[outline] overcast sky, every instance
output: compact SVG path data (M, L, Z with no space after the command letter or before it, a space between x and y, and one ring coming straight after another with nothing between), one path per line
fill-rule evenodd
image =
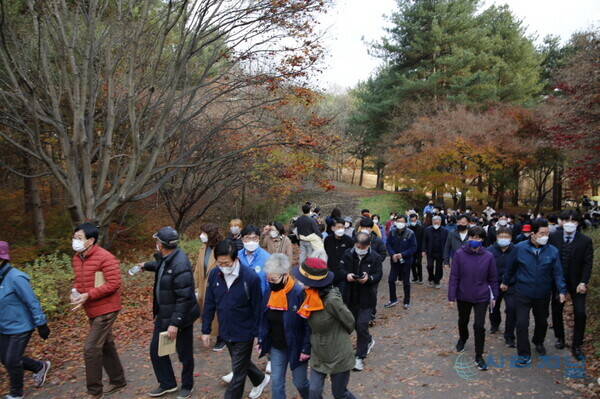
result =
M317 84L320 88L332 91L338 91L355 86L357 82L367 80L381 61L368 55L365 41L370 42L376 41L385 34L383 27L389 25L384 15L390 15L396 8L396 0L336 0L336 7L322 18L322 27L329 27L324 43L327 49L327 54L323 64L323 73L319 76ZM569 39L572 33L600 24L600 0L509 0L503 1L485 0L486 7L492 4L507 4L516 16L522 20L527 29L528 34L537 35L539 43L547 34L559 35L565 41Z

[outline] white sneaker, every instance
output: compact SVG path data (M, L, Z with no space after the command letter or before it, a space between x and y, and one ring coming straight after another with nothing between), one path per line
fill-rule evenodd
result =
M234 373L232 372L230 372L230 373L221 377L221 380L228 384L230 383L233 377Z
M270 374L271 374L271 363L270 359L267 363L266 367L265 368L265 373Z
M353 369L355 371L362 371L364 367L364 364L363 359L357 357L355 363L355 365Z
M264 389L269 382L271 377L267 374L265 374L265 377L263 381L259 386L253 387L249 394L249 398L254 399L259 398L262 394Z
M371 351L375 344L375 341L372 337L371 340L368 345L367 353L367 357L369 355Z
M22 399L25 397L23 396L19 396L15 397L10 395L6 395L5 398L6 399Z
M42 387L46 380L47 374L50 369L51 365L51 361L43 361L43 366L41 370L33 375L34 383L35 387L38 388Z

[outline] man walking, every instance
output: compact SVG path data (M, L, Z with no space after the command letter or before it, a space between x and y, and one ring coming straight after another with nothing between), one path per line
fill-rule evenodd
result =
M390 300L383 306L387 308L397 305L398 301L396 294L396 281L401 278L403 282L404 292L404 297L403 301L405 310L410 308L410 275L413 257L417 247L416 239L414 234L411 230L407 228L406 217L401 215L396 218L394 227L391 229L386 243L388 251L391 257L390 272L388 280Z
M441 217L436 215L432 219L432 225L426 228L423 235L423 242L422 246L423 252L423 256L426 256L427 261L428 281L429 286L439 289L441 288L440 282L443 276L443 268L442 264L443 260L443 254L446 242L449 232L441 226Z
M458 249L460 249L466 242L468 238L469 216L465 214L457 216L457 221L456 230L449 232L445 245L443 255L443 262L445 266L450 266L452 258Z
M305 203L301 208L303 213L304 214L298 217L295 224L298 233L300 250L299 263L302 264L306 258L312 254L313 248L313 244L311 243L313 240L322 241L322 236L316 220L310 216L311 206Z
M424 233L424 228L419 221L418 214L412 213L409 217L409 224L408 228L414 232L417 244L417 250L413 256L412 273L412 282L420 284L423 284L422 252L423 239ZM434 216L440 218L441 221L441 216Z

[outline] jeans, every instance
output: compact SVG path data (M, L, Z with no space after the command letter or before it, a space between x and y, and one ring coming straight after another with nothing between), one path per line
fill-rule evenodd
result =
M332 394L335 399L355 399L355 396L348 390L347 386L350 376L350 371L346 371L339 373L330 375L331 380ZM310 399L323 399L322 393L323 393L325 378L328 375L317 371L313 368L311 368L310 383Z
M427 256L427 260L428 280L430 282L434 282L435 285L439 284L443 276L443 258L441 254L434 256Z
M274 399L286 399L285 386L286 373L290 358L287 350L282 350L271 347L270 353L271 359L271 382L272 380L271 397ZM308 399L310 384L307 377L308 363L307 361L300 364L301 365L292 370L292 380L302 399Z
M248 376L253 386L258 386L263 382L265 375L251 360L253 341L248 341L244 342L226 342L231 358L233 377L227 388L224 397L226 399L241 399L243 396L246 376Z
M489 305L488 302L473 303L457 300L457 304L459 316L458 323L459 335L461 340L466 342L469 337L468 325L470 318L471 309L474 309L474 320L473 327L475 339L475 353L476 357L481 357L483 354L485 339L485 323L486 313Z
M42 369L43 364L39 361L23 356L25 350L31 336L33 330L30 331L11 335L0 334L0 361L5 367L9 375L10 383L10 396L17 397L23 396L23 385L24 370L36 373Z
M403 304L410 304L410 280L411 264L405 263L396 262L392 261L390 264L390 272L388 280L390 296L390 301L396 301L397 299L395 282L401 278L403 282L404 294Z
M355 319L355 327L357 335L357 342L356 357L363 359L367 357L368 346L372 339L372 337L369 332L369 323L373 312L373 308L360 308L360 305L350 305L348 307Z
M579 346L583 344L586 321L586 313L585 306L586 294L582 294L576 293L576 289L570 289L568 290L572 301L574 318L573 341L573 346ZM564 303L560 303L558 296L558 292L553 292L551 304L552 310L552 319L555 337L559 339L565 340L565 336L563 316Z
M422 255L420 251L418 251L413 255L412 274L414 280L422 281L423 279Z
M532 342L537 345L544 343L548 325L547 321L550 298L531 298L515 292L516 308L516 314L517 322L516 326L517 336L517 351L519 356L531 356L531 349L529 341L529 326L530 310L534 313L535 327Z
M178 329L176 340L176 350L179 360L182 364L182 369L181 380L183 389L192 389L194 385L193 329L193 323L188 326ZM160 322L156 319L153 334L150 346L150 356L155 375L161 388L165 389L169 389L177 387L177 383L171 361L170 356L158 356L159 335L162 331L160 327Z
M91 395L101 395L103 391L103 368L108 375L110 384L117 385L122 385L126 383L124 371L117 352L112 332L112 327L116 319L119 312L117 311L102 315L89 319L90 329L84 345L84 354L86 373L86 379L87 393Z
M299 264L302 264L306 258L310 257L313 251L312 244L308 241L299 240L300 251L299 260Z

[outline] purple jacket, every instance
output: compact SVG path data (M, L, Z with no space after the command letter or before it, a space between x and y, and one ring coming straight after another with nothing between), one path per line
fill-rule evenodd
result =
M467 245L463 245L456 253L454 257L451 269L448 292L448 300L452 302L459 300L472 303L489 302L490 298L490 286L495 299L498 297L498 288L497 269L493 255L482 246L475 252Z

